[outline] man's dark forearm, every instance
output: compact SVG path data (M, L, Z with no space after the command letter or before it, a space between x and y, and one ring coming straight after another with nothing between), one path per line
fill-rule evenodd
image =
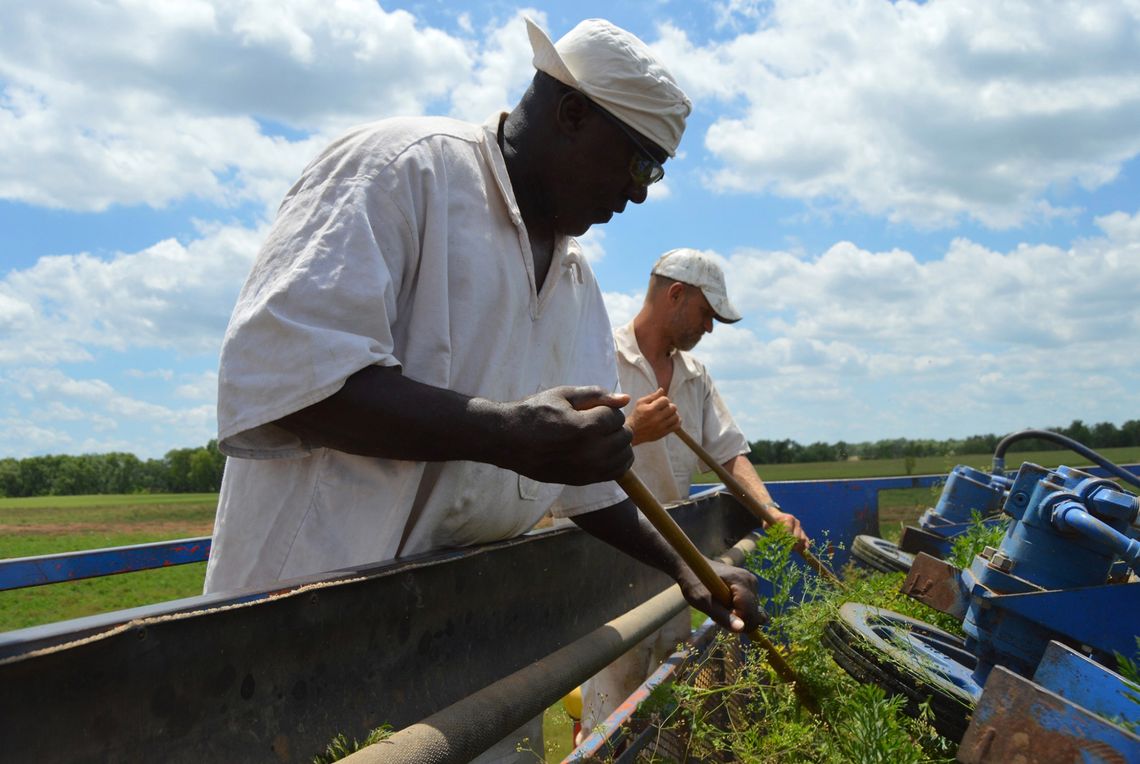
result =
M470 460L495 462L507 429L508 412L503 404L464 395L411 380L392 368L369 366L349 377L341 389L330 397L281 419L277 423L309 444L363 456L419 461Z
M628 499L608 508L573 517L579 527L642 562L663 571L675 580L689 603L707 614L721 625L734 631L750 631L763 623L767 618L757 600L757 579L753 574L741 568L710 560L713 572L727 584L732 598L731 606L717 601L709 590L678 554Z
M676 580L684 568L684 561L644 516L637 509L628 498L617 505L576 516L571 518L578 526L591 535L602 540L641 562L664 572Z
M464 395L407 378L394 369L370 366L352 375L335 395L277 421L278 425L295 434L310 447L325 447L357 455L414 461L478 461L506 468L540 481L580 485L614 479L630 467L633 457L620 408L629 397L610 393L599 387L559 387L537 393L520 401L502 402Z

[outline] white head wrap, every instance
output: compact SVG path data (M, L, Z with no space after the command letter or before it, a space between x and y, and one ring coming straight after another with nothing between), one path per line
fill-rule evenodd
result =
M534 56L533 61L535 68L580 91L673 157L681 139L692 104L665 67L660 64L642 40L602 19L584 20L554 44L543 30L527 17L528 32Z

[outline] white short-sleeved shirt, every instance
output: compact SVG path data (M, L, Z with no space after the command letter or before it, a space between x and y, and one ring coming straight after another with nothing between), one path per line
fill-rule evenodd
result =
M688 352L675 351L673 355L673 375L667 396L677 407L684 429L720 464L750 451L747 440L734 421L705 366ZM675 436L667 436L654 441L634 446L635 458L634 471L656 497L664 503L686 500L692 476L703 469L699 459L685 443ZM631 395L631 400L626 409L627 416L632 412L636 401L656 391L660 387L651 367L640 351L631 323L614 331L619 377L622 391Z
M500 116L482 126L441 118L390 119L355 129L324 150L290 190L238 300L225 336L220 363L218 407L220 448L228 455L206 579L207 592L267 584L279 579L354 566L435 549L504 539L525 533L559 497L561 514L571 515L613 505L625 497L614 482L576 488L544 484L488 464L461 461L432 463L378 459L307 446L271 422L334 394L350 375L369 365L399 366L405 376L431 385L497 401L517 400L559 384L617 386L611 330L597 283L575 240L559 240L544 286L537 293L530 245L496 138Z

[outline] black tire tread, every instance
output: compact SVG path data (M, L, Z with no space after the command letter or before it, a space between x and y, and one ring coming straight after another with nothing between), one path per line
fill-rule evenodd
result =
M960 699L945 693L935 686L922 683L920 677L887 660L858 634L847 627L841 619L828 622L823 632L823 641L830 651L835 662L857 681L877 684L892 695L902 696L906 701L905 712L912 717L918 717L920 704L929 699L933 715L932 724L942 736L957 742L964 736L972 709L964 705Z
M886 545L892 547L901 554L903 554L896 545L875 536L857 535L852 543L851 554L856 561L866 567L879 572L891 573L898 572L909 572L910 564L894 556L884 552L880 545Z

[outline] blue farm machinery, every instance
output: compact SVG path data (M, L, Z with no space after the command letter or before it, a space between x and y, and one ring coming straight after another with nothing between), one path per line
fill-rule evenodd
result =
M989 473L964 465L958 465L949 473L936 505L926 510L919 519L918 525L904 526L898 544L876 536L863 533L854 539L851 550L853 558L862 566L883 572L908 571L919 551L944 560L950 553L954 542L980 518L983 524L993 526L1005 522L1000 513L1012 481L1005 473L1005 453L1016 442L1030 440L1049 442L1073 451L1088 459L1104 472L1128 481L1132 474L1075 440L1052 431L1031 429L1016 432L1004 438L995 445L993 470Z
M997 454L993 476L959 467L947 481L939 507L923 516L927 542L962 518L963 507L993 523L999 518L987 510L1000 495L1000 512L1008 526L999 545L983 549L964 570L940 559L949 550L935 546L914 556L902 592L959 621L964 637L900 614L847 602L824 635L836 661L856 678L907 698L912 714L928 703L934 726L949 738L961 741L958 757L961 762L1140 762L1140 687L1117 672L1135 671L1140 629L1140 498L1112 480L1065 466L1049 468L1026 462L1011 476L1005 475ZM1106 471L1133 486L1140 485L1134 474L1108 463Z
M921 515L918 526L906 526L897 545L880 537L864 534L857 536L852 544L852 555L858 562L866 567L883 572L905 571L910 569L916 553L921 551L941 559L949 555L954 541L968 530L977 517L990 526L1000 522L1001 507L1011 482L1006 476L989 474L965 465L958 465L949 474L936 506L928 509Z

